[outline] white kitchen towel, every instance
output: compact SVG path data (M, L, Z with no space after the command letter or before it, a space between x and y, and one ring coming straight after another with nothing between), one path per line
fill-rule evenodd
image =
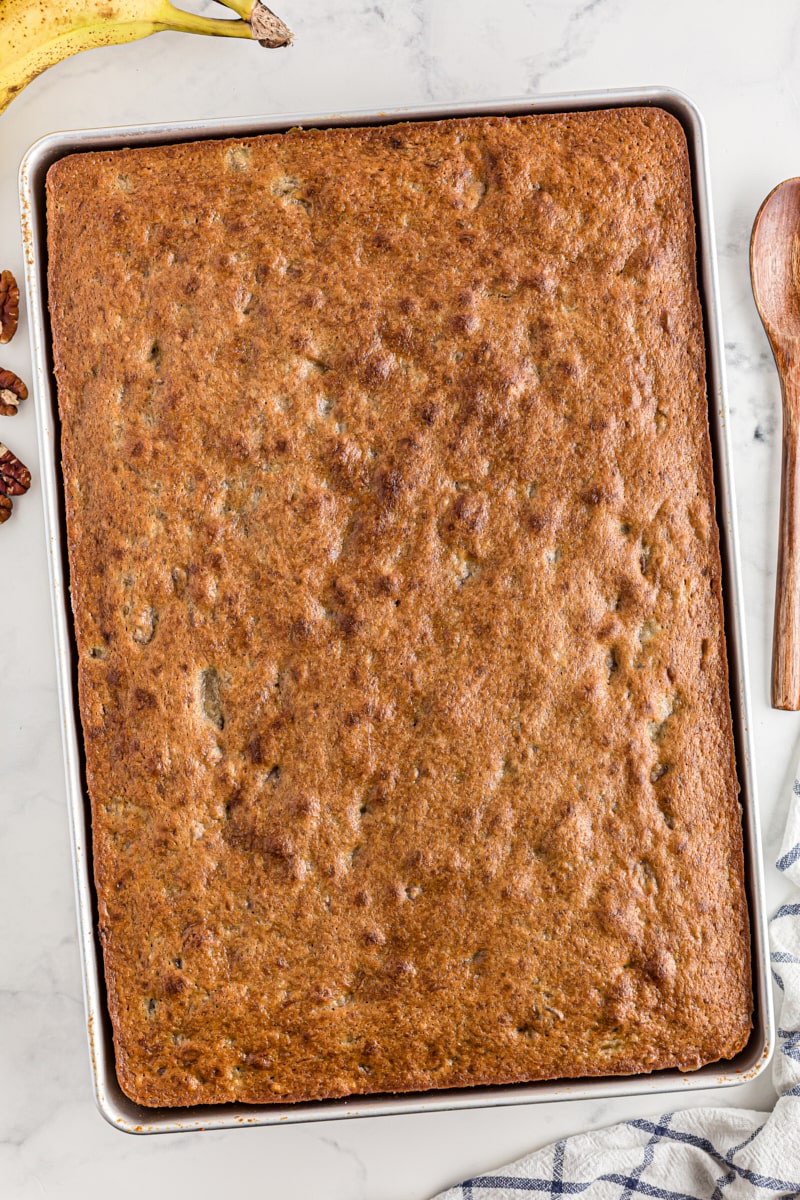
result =
M470 1180L441 1194L436 1200L521 1200L532 1195L584 1197L588 1200L636 1200L637 1196L665 1200L768 1200L775 1197L800 1197L800 902L782 905L770 923L772 971L780 992L777 1049L773 1069L778 1100L772 1114L729 1108L705 1108L667 1113L656 1119L639 1119L565 1139L529 1155L510 1166ZM777 866L800 889L800 769L793 785L787 827Z

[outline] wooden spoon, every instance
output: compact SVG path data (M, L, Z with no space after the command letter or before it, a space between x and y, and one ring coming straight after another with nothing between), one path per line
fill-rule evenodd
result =
M779 539L772 666L772 705L778 709L800 710L800 455L798 446L800 430L800 177L779 184L764 200L754 223L750 251L751 278L756 304L770 342L781 382L783 410L782 468Z

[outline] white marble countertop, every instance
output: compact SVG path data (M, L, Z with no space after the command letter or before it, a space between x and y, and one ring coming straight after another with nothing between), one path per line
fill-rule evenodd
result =
M298 34L293 49L269 54L250 44L165 34L131 46L95 51L62 64L34 83L0 120L0 264L23 278L16 173L23 151L40 135L59 129L206 117L340 110L649 84L670 84L692 96L707 120L712 165L746 599L755 734L770 905L778 901L780 883L771 867L779 843L787 778L796 756L800 716L770 710L768 692L780 455L779 392L768 349L751 300L747 253L751 224L760 202L773 184L800 171L800 12L795 0L767 0L754 9L741 0L462 0L285 0L278 9ZM6 1200L53 1196L63 1200L183 1196L214 1200L226 1191L291 1200L423 1200L436 1190L568 1133L684 1104L720 1104L767 1109L774 1099L769 1075L722 1093L580 1102L155 1138L126 1137L110 1128L94 1110L83 1019L40 493L36 483L0 533L0 960L0 1195ZM37 445L32 403L14 421L3 420L0 434L37 473ZM2 353L3 364L31 380L25 321L18 336Z

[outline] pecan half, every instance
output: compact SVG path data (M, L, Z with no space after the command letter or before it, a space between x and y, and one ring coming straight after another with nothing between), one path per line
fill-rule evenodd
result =
M19 289L14 276L10 271L4 270L0 275L0 344L8 343L12 338L17 330L19 313Z
M27 398L28 394L27 387L15 373L9 370L0 369L0 415L13 416L18 411L19 403Z
M27 491L31 482L30 472L18 458L4 444L0 443L0 494L7 496L21 495Z
M0 525L6 522L12 514L13 503L10 497L0 494Z

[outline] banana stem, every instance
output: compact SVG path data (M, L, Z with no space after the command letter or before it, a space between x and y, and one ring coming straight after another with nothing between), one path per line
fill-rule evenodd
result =
M288 27L258 0L224 0L225 6L240 15L240 20L206 17L187 12L173 5L167 0L163 0L162 7L166 15L158 23L164 29L193 33L256 39L263 45L273 48L288 45L292 40L292 34Z
M158 27L163 30L218 36L226 36L242 38L252 38L250 26L244 19L213 18L188 12L177 7L165 0L163 6L164 14L158 18Z
M219 0L223 5L238 14L241 18L249 23L250 15L254 7L254 0Z

